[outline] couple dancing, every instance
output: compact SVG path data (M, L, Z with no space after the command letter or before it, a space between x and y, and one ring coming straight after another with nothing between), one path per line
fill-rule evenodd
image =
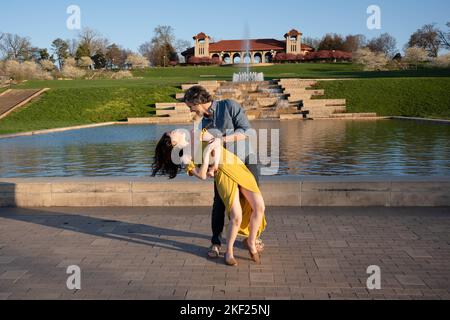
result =
M215 181L215 195L212 216L212 244L207 255L211 258L219 258L222 243L221 238L224 228L226 211L230 220L225 257L225 263L230 266L238 266L234 253L234 246L239 234L245 238L243 244L249 252L251 259L257 264L261 264L261 257L264 247L260 237L266 226L264 201L258 185L259 181L259 168L257 164L250 164L252 158L256 158L253 152L246 132L251 128L245 112L237 102L230 100L214 101L209 93L202 86L194 86L185 93L185 104L201 118L201 142L193 145L198 147L193 153L201 153L195 160L200 159L202 163L195 163L191 157L182 156L182 163L188 174L203 180L214 177ZM175 178L182 167L175 164L172 159L173 150L180 151L189 146L193 138L189 139L183 130L174 130L163 135L156 148L153 169L153 175L168 175L171 179ZM246 150L245 158L241 159L223 146L228 143L236 143ZM220 131L220 135L213 136ZM237 150L245 150L238 147Z

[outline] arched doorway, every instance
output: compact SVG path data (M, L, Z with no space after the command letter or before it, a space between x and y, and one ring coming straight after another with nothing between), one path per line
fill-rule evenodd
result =
M227 53L223 55L223 62L226 64L231 64L232 62L230 54Z
M273 59L273 57L272 53L269 52L265 54L264 58L264 62L267 63L271 63Z
M262 60L262 56L261 53L256 53L254 56L253 60L255 64L259 64L263 62Z
M213 54L212 59L213 63L218 64L222 63L221 62L220 56L217 54Z
M235 53L233 56L233 64L237 64L241 63L241 55L239 53Z
M250 53L245 53L244 56L243 62L246 64L250 64L251 62L251 57Z

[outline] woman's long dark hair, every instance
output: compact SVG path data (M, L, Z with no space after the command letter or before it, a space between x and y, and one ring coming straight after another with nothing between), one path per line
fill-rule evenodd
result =
M152 167L153 171L152 176L155 177L159 175L165 176L168 175L170 179L174 179L178 174L182 167L173 163L172 158L172 154L174 147L172 146L172 142L170 136L166 132L163 136L157 145L155 152L155 157L154 162Z

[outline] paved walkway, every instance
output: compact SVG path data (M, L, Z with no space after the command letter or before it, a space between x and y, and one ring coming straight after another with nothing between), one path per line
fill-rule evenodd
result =
M0 96L0 116L14 108L16 106L29 99L43 89L15 89L11 91L4 94Z
M225 267L222 260L210 261L205 258L210 226L208 209L128 208L72 209L64 208L40 209L14 209L0 208L0 299L253 299L421 299L450 299L450 208L423 209L417 208L390 209L382 208L269 208L268 213L269 228L264 237L267 246L262 266L253 266L243 248L236 251L241 266L235 268ZM69 291L66 286L67 277L66 268L70 265L78 265L82 270L80 291ZM382 290L368 291L366 269L371 265L378 265L381 269Z

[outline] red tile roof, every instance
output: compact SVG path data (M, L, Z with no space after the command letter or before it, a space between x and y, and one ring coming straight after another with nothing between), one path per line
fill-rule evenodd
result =
M202 32L193 37L194 40L203 40L207 38L210 38L204 33Z
M249 41L249 45L250 51L286 51L286 41L284 41L273 39L252 39L247 41ZM210 53L218 53L230 51L244 51L246 47L246 40L224 40L213 43L210 43L209 48ZM190 48L183 52L182 55L194 55L194 48ZM302 44L302 50L313 51L313 48L305 44Z
M271 50L280 51L286 50L286 42L274 39L251 39L248 44L251 51L256 51L260 50L269 51ZM235 51L241 51L245 50L246 46L246 40L225 40L210 44L210 52ZM302 50L312 50L312 48L306 45L302 45Z
M302 33L295 29L290 30L286 35L285 33L285 38L289 36L295 36L302 35Z

